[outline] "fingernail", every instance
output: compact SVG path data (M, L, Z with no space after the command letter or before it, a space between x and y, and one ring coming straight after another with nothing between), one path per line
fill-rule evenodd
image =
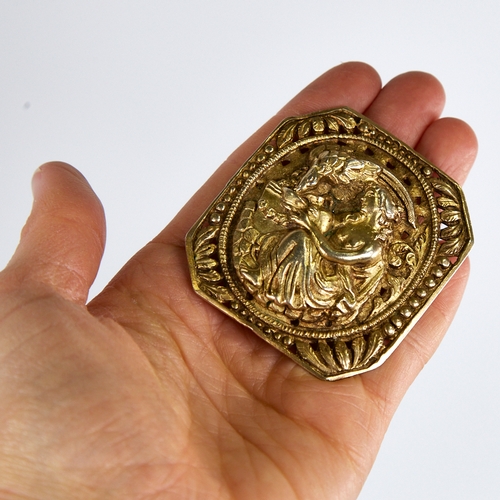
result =
M42 178L42 168L40 167L35 170L35 171L32 178L31 184L33 196L34 200L36 201L39 196L41 190Z

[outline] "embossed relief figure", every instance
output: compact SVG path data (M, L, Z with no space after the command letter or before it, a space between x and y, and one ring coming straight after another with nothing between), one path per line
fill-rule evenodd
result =
M394 298L390 294L383 300L380 293L385 291L388 256L393 239L393 227L404 211L394 194L396 188L400 197L405 198L405 188L373 161L355 159L349 156L350 150L334 145L325 145L313 150L310 155L310 167L294 186L281 186L273 180L266 187L256 209L276 224L276 230L261 235L249 251L252 257L238 259L237 271L245 286L258 302L298 323L320 322L326 326L345 325L361 315L363 320L377 312L386 303ZM409 219L415 218L410 208Z

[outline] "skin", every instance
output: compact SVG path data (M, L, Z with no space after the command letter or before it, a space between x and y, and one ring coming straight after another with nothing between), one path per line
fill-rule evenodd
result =
M0 276L0 498L5 499L256 499L351 499L357 496L372 465L387 427L404 393L436 349L450 323L464 290L469 269L467 261L388 361L375 371L331 384L317 380L266 343L195 295L190 284L184 246L186 232L239 166L284 117L345 105L360 111L409 144L462 183L476 155L476 139L470 128L458 119L438 119L444 104L444 90L433 76L416 72L399 75L382 88L376 71L363 63L349 63L333 68L313 82L230 156L157 238L143 248L90 304L86 304L88 289L94 278L104 249L105 222L101 204L81 174L64 163L43 164L33 178L34 204L14 257Z

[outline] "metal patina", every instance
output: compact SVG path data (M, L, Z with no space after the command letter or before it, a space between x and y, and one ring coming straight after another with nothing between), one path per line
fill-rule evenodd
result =
M396 348L463 261L472 245L472 233L466 205L460 186L408 146L365 117L346 107L284 120L239 170L188 234L186 244L193 286L200 295L321 379L334 380L362 373L379 366Z

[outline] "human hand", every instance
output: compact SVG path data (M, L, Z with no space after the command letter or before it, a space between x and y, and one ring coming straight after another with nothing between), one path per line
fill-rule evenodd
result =
M476 155L476 139L468 126L456 119L438 119L444 103L443 89L433 77L420 73L401 74L380 90L380 79L373 69L361 63L348 63L330 70L305 89L243 145L217 171L162 233L131 259L99 296L86 305L88 290L96 274L104 246L104 216L99 202L82 176L65 164L45 164L34 176L34 206L13 259L0 275L0 491L4 498L70 499L257 498L355 498L368 474L388 424L407 388L438 346L458 306L469 273L466 261L392 356L377 370L330 384L316 379L248 330L200 299L191 287L184 246L186 232L247 157L283 118L340 106L355 108L401 139L462 183Z

